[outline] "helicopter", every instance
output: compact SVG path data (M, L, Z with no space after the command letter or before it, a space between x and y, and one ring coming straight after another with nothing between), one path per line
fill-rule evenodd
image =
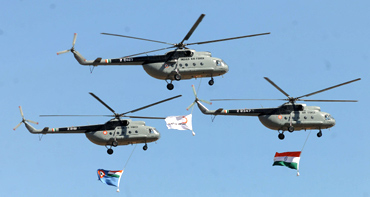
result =
M216 116L219 115L244 116L257 116L262 124L267 128L278 131L278 137L281 141L285 138L284 131L288 131L290 132L302 130L319 130L316 137L322 137L322 129L327 129L333 127L336 123L334 118L328 112L322 112L320 107L316 106L307 106L306 104L296 103L296 101L317 102L359 102L356 100L315 100L301 99L301 98L310 96L344 85L361 80L361 78L356 79L308 94L297 97L292 97L284 91L272 81L268 78L264 77L265 79L287 97L287 99L211 99L211 101L224 101L247 100L282 100L287 102L275 108L260 108L250 109L246 108L240 109L226 109L220 108L216 110L208 110L201 102L212 104L210 102L198 99L194 86L192 86L195 97L195 101L186 109L189 109L196 103L203 114Z
M41 117L52 116L73 116L77 117L82 116L99 116L112 117L114 118L103 124L76 126L57 128L52 128L46 127L40 130L36 129L29 124L30 123L38 124L37 122L25 119L21 106L19 107L22 118L22 121L12 130L16 130L23 122L31 134L52 134L67 133L69 134L84 133L91 142L95 144L105 146L109 155L113 154L113 149L111 148L121 145L144 143L143 149L144 151L148 149L147 143L154 142L160 138L160 134L156 128L151 126L146 126L144 121L133 121L130 119L121 120L120 117L149 119L166 119L163 117L155 117L133 116L128 116L125 114L136 112L155 105L183 96L179 95L147 105L143 107L120 114L116 112L98 97L94 93L89 93L113 113L113 115L40 115Z
M158 43L172 45L172 46L140 53L113 59L103 59L99 57L94 60L87 60L77 51L74 48L76 42L77 32L74 36L71 49L65 50L57 53L57 55L69 52L72 52L76 60L82 65L95 67L99 65L107 66L112 65L142 65L143 69L152 77L158 79L167 81L167 89L171 90L175 87L172 83L174 80L179 81L183 79L201 78L210 77L208 84L211 86L215 83L213 77L224 75L229 69L227 64L221 58L212 57L211 52L198 52L192 49L186 47L190 45L197 45L224 41L271 34L269 33L271 32L265 33L241 36L215 40L190 43L183 43L188 40L204 17L206 15L202 13L198 19L180 43L170 43L154 40L116 34L106 33L100 33L105 35L122 37ZM163 55L137 56L149 53L164 50L174 48L176 49L168 52Z

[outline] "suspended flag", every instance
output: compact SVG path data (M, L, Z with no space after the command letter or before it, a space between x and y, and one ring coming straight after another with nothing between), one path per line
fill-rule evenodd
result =
M187 130L192 130L192 114L190 114L186 116L170 116L165 118L166 124L168 129ZM193 134L194 135L195 135L194 131Z
M117 192L119 192L119 187L121 176L123 172L123 170L115 171L111 171L102 169L98 169L97 172L99 180L104 183L108 185L109 185L113 186L118 187Z
M299 176L299 164L301 151L297 151L295 152L286 152L280 153L276 152L273 165L274 166L278 165L279 166L284 166L288 167L292 169L296 169L297 171L297 176Z

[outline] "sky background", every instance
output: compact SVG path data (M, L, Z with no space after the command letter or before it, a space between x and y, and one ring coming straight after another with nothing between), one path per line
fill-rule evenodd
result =
M99 1L7 1L2 0L0 8L0 54L2 61L0 75L1 146L0 151L1 196L168 196L370 196L369 143L368 120L369 105L370 22L369 1L272 1ZM87 93L93 92L118 112L125 112L179 94L183 97L138 112L132 115L145 116L189 115L185 108L195 100L190 85L200 85L199 98L207 100L218 98L285 98L282 94L262 78L267 76L292 96L299 96L347 81L361 77L360 81L310 97L310 99L356 99L359 103L307 103L330 113L336 120L336 125L330 130L324 130L321 138L316 137L317 131L286 133L284 141L277 138L278 132L264 127L256 117L229 117L218 116L213 123L210 116L203 115L196 107L193 112L193 127L196 135L192 136L190 131L168 130L163 120L145 120L147 125L156 127L161 133L161 139L154 143L150 143L147 151L142 151L142 144L138 145L123 174L119 193L112 187L99 182L95 171L100 168L115 170L122 169L135 146L121 146L114 148L114 155L107 155L105 147L93 144L82 134L45 135L40 142L38 136L31 134L22 126L15 131L11 129L22 120L17 106L22 105L25 118L40 122L35 128L72 126L104 123L109 119L102 117L68 117L52 118L38 117L43 114L110 114L108 110ZM57 56L56 52L71 48L74 33L79 33L75 47L86 59L113 58L166 47L161 44L103 35L99 33L104 32L140 37L174 43L181 41L202 13L207 14L188 42L197 42L265 32L272 32L268 35L191 47L198 51L210 51L214 57L222 58L229 66L229 72L222 77L216 77L214 86L210 87L207 83L209 79L174 82L175 88L171 91L167 90L165 81L155 79L146 74L141 66L127 66L97 67L91 75L88 67L80 66L71 53ZM301 155L300 176L296 177L296 171L288 168L272 166L275 152L300 151L309 134L308 141ZM240 101L236 102L214 102L208 109L227 109L273 107L281 105L281 101Z

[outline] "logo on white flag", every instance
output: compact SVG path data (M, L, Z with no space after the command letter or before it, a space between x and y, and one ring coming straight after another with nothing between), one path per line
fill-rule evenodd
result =
M170 116L165 119L168 129L186 130L192 130L192 114L185 116Z

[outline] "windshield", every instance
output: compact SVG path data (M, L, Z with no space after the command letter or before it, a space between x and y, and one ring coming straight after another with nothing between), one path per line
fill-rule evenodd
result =
M214 60L214 61L217 67L218 66L224 66L225 64L223 60Z

